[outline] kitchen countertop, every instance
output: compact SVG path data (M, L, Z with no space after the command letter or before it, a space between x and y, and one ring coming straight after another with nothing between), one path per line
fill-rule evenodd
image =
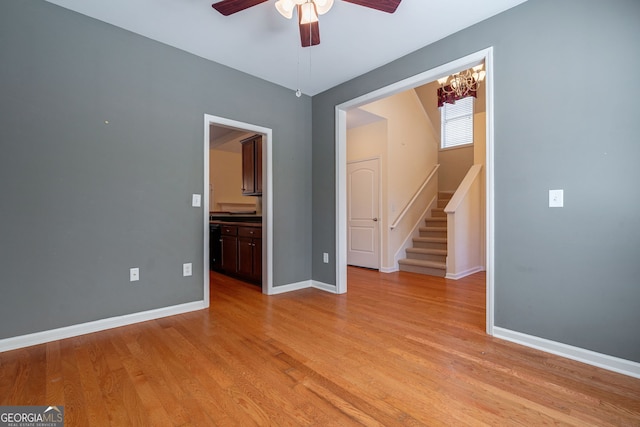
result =
M213 220L209 221L210 224L229 225L243 226L256 227L260 227L262 226L261 222L253 221L254 222L238 221L237 221L215 220Z
M262 215L258 214L236 213L210 212L209 219L210 217L210 222L213 221L218 222L237 223L241 222L246 223L253 223L253 224L262 222Z

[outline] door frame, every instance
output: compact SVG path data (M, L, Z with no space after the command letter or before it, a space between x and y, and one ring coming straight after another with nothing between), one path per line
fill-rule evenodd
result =
M377 270L380 270L382 263L382 228L383 222L381 217L382 209L382 187L381 158L378 156L364 158L349 160L346 164L358 163L368 161L376 160L378 164L378 175L377 177L378 181L377 185L378 189L378 230L377 234L378 244L378 261L377 259L378 266Z
M204 114L204 190L203 206L204 236L204 291L206 307L209 306L209 193L209 180L210 174L209 153L210 125L217 125L244 131L258 133L263 135L262 144L262 173L263 177L262 204L262 293L268 295L273 294L273 179L272 156L272 129L252 124L229 119L208 114Z
M336 207L336 294L347 293L347 261L346 222L346 169L347 159L346 152L347 132L346 121L347 111L374 101L433 81L441 77L461 71L484 61L486 72L485 82L486 86L486 145L485 162L486 172L485 189L486 207L485 218L486 272L486 332L493 336L494 324L494 209L494 132L493 119L494 115L493 82L493 46L434 68L340 104L335 107L336 134L335 139Z

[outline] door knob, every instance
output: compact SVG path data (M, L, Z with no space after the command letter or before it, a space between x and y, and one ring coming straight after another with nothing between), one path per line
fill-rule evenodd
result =
M373 218L372 220L376 222L378 221L378 218Z

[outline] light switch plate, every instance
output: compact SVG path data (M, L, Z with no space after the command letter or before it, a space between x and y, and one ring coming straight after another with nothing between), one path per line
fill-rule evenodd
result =
M139 275L139 268L130 268L130 280L131 282L135 281L139 281L140 276Z
M561 189L558 189L554 190L549 190L549 207L563 207L564 204L563 199L563 190Z
M192 263L184 263L183 266L183 276L185 277L192 276Z
M201 195L199 194L193 194L192 197L192 207L200 207L201 205Z

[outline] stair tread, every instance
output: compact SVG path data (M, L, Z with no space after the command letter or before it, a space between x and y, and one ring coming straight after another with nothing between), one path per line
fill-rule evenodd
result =
M406 249L406 252L411 253L427 254L436 255L447 255L447 250L443 249L420 248L417 248L411 247Z
M424 227L419 227L419 230L422 231L447 231L447 227L427 226L422 226Z
M447 238L443 237L414 237L412 241L428 242L447 243Z
M442 262L431 261L412 259L402 259L398 260L399 264L419 266L433 268L442 269L446 269L446 263Z

